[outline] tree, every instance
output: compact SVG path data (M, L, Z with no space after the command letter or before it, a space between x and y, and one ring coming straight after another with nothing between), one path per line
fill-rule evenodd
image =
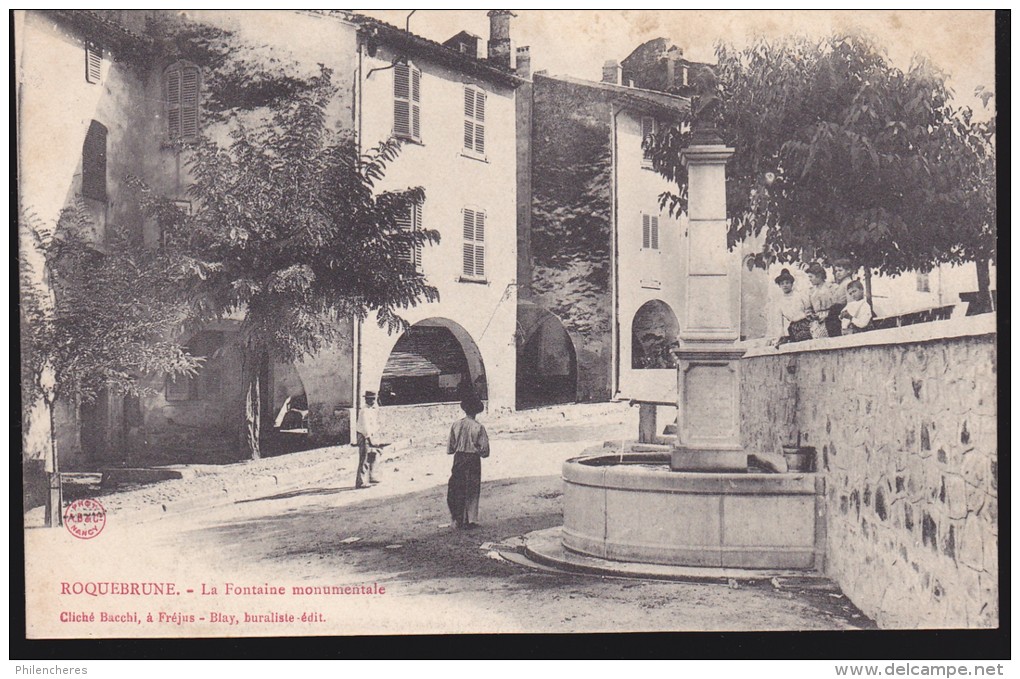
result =
M333 128L329 115L337 95L329 70L323 67L313 76L290 75L285 69L275 76L286 97L255 61L233 57L230 35L205 31L201 45L214 45L213 58L192 57L208 70L206 99L218 114L197 141L182 146L182 156L192 179L187 192L197 209L187 215L169 200L147 192L144 204L166 233L165 248L190 263L194 321L199 322L242 316L238 335L245 392L244 447L253 459L261 456L263 373L271 360L290 361L315 352L340 337L342 321L353 318L363 322L374 311L380 326L397 333L409 325L397 313L421 301L436 301L439 292L416 270L414 252L440 239L437 231L405 228L413 207L425 201L422 188L380 193L376 188L389 164L398 156L399 142L390 139L362 156L353 135ZM264 83L249 91L235 86L254 70Z
M731 218L729 245L764 233L763 249L751 261L756 265L847 257L866 268L888 274L995 256L994 199L994 124L975 124L970 109L955 107L944 76L924 60L916 60L906 72L892 66L870 40L859 36L839 35L817 42L795 37L772 43L762 40L741 51L724 46L717 47L718 66L703 74L693 108L701 127L715 127L725 143L737 149L728 166L727 199ZM686 172L679 154L699 131L681 124L665 131L651 145L657 169L680 189L661 200L675 214L686 210Z
M59 523L59 464L53 407L59 399L75 407L95 401L104 392L141 395L147 392L147 376L193 374L201 361L185 353L172 337L185 315L182 301L175 293L176 263L164 253L142 247L124 231L113 228L102 243L95 238L95 227L79 199L63 211L57 225L46 225L31 212L22 212L19 227L23 249L19 257L20 309L22 365L21 379L23 398L30 403L41 397L49 412L51 471L50 487L57 495L47 494L46 513L48 526Z

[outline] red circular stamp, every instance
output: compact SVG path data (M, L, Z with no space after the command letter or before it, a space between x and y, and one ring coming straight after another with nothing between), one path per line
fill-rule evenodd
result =
M90 499L80 499L74 501L65 509L63 517L65 526L74 537L81 539L92 539L99 535L105 527L106 521L106 510L98 500Z

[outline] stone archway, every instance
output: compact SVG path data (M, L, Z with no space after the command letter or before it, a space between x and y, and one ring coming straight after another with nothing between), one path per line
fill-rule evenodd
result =
M481 353L472 337L462 326L448 319L435 317L423 320L413 325L398 339L390 353L382 373L378 389L380 406L454 402L472 393L483 400L488 398L487 382Z
M672 369L674 365L670 350L677 340L679 325L676 315L667 303L656 299L647 302L641 306L635 314L631 328L631 369Z
M577 402L577 364L576 353L572 339L560 319L549 311L533 303L524 302L518 305L516 398L518 408L529 408L555 404Z

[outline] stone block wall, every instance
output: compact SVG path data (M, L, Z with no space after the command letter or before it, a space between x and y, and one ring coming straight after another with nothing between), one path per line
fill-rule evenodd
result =
M996 340L992 315L875 332L843 338L749 351L741 364L743 436L748 450L773 450L798 438L818 450L818 471L826 476L827 571L856 605L885 628L995 627L998 623L998 510Z

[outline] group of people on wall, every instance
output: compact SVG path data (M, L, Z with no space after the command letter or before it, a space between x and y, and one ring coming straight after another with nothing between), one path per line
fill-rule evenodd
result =
M780 336L773 341L778 346L784 343L839 336L868 330L873 318L872 308L866 299L862 282L854 277L854 270L848 259L838 259L833 264L834 281L828 281L825 267L819 262L811 263L806 270L809 282L807 290L798 289L796 281L789 269L784 268L774 280L781 290L778 305Z

